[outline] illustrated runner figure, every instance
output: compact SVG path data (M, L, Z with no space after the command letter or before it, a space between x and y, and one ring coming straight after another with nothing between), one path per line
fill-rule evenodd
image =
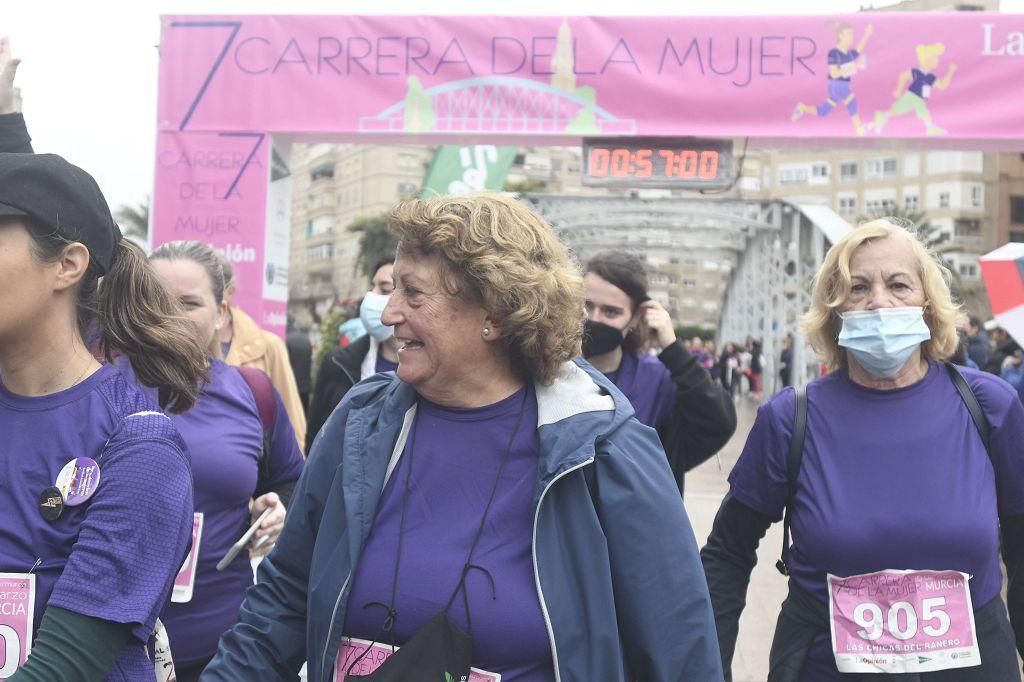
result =
M901 116L913 111L926 127L926 135L944 135L947 131L935 124L927 107L927 101L930 97L932 89L943 90L949 87L953 75L957 68L955 64L950 64L944 76L940 80L933 72L938 68L939 60L945 49L942 43L915 46L919 68L913 68L900 74L898 83L893 94L895 100L888 111L879 111L875 113L874 127L876 132L881 132L888 120L895 117Z
M866 45L873 32L873 25L867 26L859 43L853 49L854 31L852 26L844 22L836 24L837 46L828 52L828 80L827 99L821 104L816 106L800 103L795 107L791 120L796 121L806 114L822 117L827 115L840 104L844 106L855 126L858 135L865 134L865 128L859 116L857 101L852 89L851 78L857 71L866 69L867 65L866 57L863 53Z

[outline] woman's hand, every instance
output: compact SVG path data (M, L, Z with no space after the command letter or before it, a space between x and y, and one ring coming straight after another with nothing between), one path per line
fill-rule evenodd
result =
M671 317L665 308L655 300L648 300L641 305L641 308L644 312L644 319L649 329L655 332L658 344L663 350L676 341L676 335Z
M0 37L0 115L16 112L14 83L16 72L21 60L12 58L9 37Z
M254 558L266 555L274 545L283 528L286 512L285 506L281 501L276 493L270 492L255 499L252 505L250 523L254 522L266 509L271 508L272 510L268 517L263 521L253 537L252 543L253 547L264 537L268 538L259 548L250 550L250 556Z

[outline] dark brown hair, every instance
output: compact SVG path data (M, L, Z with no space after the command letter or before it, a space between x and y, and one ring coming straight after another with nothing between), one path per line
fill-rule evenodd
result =
M129 359L138 380L142 385L158 388L159 405L172 412L184 412L195 404L203 382L208 380L208 354L196 338L195 327L176 302L165 290L151 269L142 250L128 239L121 239L109 270L103 276L96 262L91 262L79 286L78 295L78 328L84 339L98 333L99 350L109 363L116 354L123 354ZM25 224L32 239L34 256L42 262L55 262L71 241L24 218L21 222Z
M630 298L631 304L630 316L634 316L640 305L648 300L648 279L644 263L637 257L621 251L604 251L591 258L587 264L585 272L595 274L624 292ZM639 320L627 334L623 343L623 349L628 352L638 351L644 345L647 334L647 327L642 315Z

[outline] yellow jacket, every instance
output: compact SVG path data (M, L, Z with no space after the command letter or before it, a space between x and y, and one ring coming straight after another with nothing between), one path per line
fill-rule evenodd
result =
M230 350L225 360L228 365L255 367L267 374L278 393L287 412L300 447L305 443L306 417L299 395L284 341L276 335L260 328L252 318L238 307L232 306L230 310L232 319L233 333Z

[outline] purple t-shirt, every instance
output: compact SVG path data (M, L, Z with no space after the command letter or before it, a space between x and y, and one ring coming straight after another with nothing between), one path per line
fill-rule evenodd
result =
M855 49L845 52L837 48L833 48L828 52L827 63L831 66L836 66L841 67L856 60L859 56L859 52ZM830 75L828 80L838 80L850 82L850 76L842 76L834 78Z
M1024 514L1024 408L1010 387L998 377L960 367L992 425L991 447L995 473L976 428L945 367L933 362L924 378L912 386L889 391L872 390L853 383L845 372L835 372L808 385L809 410L804 451L792 512L791 578L796 586L826 601L826 573L847 576L889 569L960 570L973 576L969 586L976 609L998 595L1001 587L996 486L998 481L999 514ZM786 460L795 409L794 391L786 389L761 407L741 456L728 478L738 501L777 520L781 518L787 495ZM826 632L812 649L804 679L826 679L835 669Z
M676 387L667 368L657 357L646 354L624 352L621 364L617 370L608 376L629 400L635 411L637 420L646 425L656 429L661 428L673 413L676 403Z
M415 451L396 601L395 643L400 645L443 608L455 589L526 394L525 410L472 564L485 568L494 580L496 600L486 576L476 569L469 572L467 584L472 621L473 666L502 675L503 682L551 682L554 678L551 650L535 586L531 551L534 492L536 488L539 451L536 398L532 386L490 406L470 409L446 408L421 400L411 440ZM379 606L363 607L370 602L390 603L403 496L409 461L409 444L385 487L374 524L357 566L347 604L344 635L372 640L379 632L387 611ZM466 629L465 607L460 593L448 615L460 627Z
M215 653L219 637L236 622L245 589L254 583L248 552L241 552L225 570L218 572L215 566L250 524L249 500L299 477L304 461L286 412L276 391L277 415L271 437L268 479L257 489L259 460L262 453L263 428L252 391L237 370L218 360L212 360L210 383L204 388L195 407L171 418L191 452L194 487L194 510L204 514L192 600L186 603L172 603L164 620L170 640L175 661L187 665L210 657Z
M377 373L390 372L396 372L399 365L384 358L382 354L378 354L376 359L375 370Z
M925 87L931 88L937 79L936 74L923 72L915 67L911 72L912 74L912 82L909 88L909 91L924 99L928 98L925 93Z
M73 388L43 397L19 397L0 384L0 481L4 503L3 520L0 524L0 572L27 573L39 559L36 575L35 629L49 605L88 616L133 625L133 635L106 676L107 680L153 680L154 668L144 649L156 621L169 599L172 584L190 542L192 523L192 482L186 446L171 422L148 397L112 366L104 366ZM90 457L99 463L101 478L95 493L86 504L66 508L59 519L50 523L41 516L38 505L40 493L54 482L63 465L75 457Z

